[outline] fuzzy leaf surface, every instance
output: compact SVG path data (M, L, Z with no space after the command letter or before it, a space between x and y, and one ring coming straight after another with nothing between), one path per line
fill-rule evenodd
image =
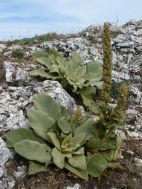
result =
M54 125L55 121L50 117L49 117L47 113L39 111L34 110L30 109L32 110L28 110L28 115L30 123L31 128L33 128L33 129L37 135L41 137L46 140L48 140L48 138L46 134Z
M66 121L64 117L63 116L60 120L59 118L58 125L59 127L63 133L68 134L71 130L71 124L70 126L69 122Z
M86 170L81 170L73 167L67 163L65 164L65 168L74 174L83 179L87 181L88 179L88 174Z
M34 52L32 55L32 56L35 61L37 58L44 57L48 57L48 53L47 53L43 51L36 51L38 52Z
M85 140L88 140L91 136L92 138L95 128L95 121L91 118L87 119L82 125L78 126L75 130L75 135L77 135L78 133L82 134L80 133L85 133Z
M46 144L42 144L38 142L27 139L24 140L19 142L15 144L14 143L14 148L17 153L27 159L30 160L39 161L37 162L49 164L50 163L52 159L51 152L47 151L49 150L49 148Z
M37 77L38 76L48 79L54 79L54 80L58 78L59 77L55 76L55 74L44 71L46 70L42 68L39 69L31 71L30 75L33 76Z
M61 149L60 144L60 142L56 134L57 133L52 132L48 132L47 135L50 139L56 148L60 150Z
M34 97L33 100L35 107L40 111L46 112L49 116L55 120L58 120L61 116L61 110L60 106L53 98L48 95L38 95Z
M52 151L53 161L55 165L61 169L63 169L65 164L64 160L65 162L65 156L56 148L55 147Z
M91 156L88 158L87 164L88 172L91 176L95 177L99 177L107 167L108 166L108 162L104 156L100 154L95 154Z
M82 170L86 170L87 172L87 167L85 155L83 154L81 155L75 155L70 158L69 159L68 161L71 166L78 169Z
M6 146L11 147L13 147L15 143L19 142L25 139L29 139L35 141L37 141L41 143L44 143L44 140L34 133L32 129L20 128L16 129L14 129L10 131L4 135L4 139L5 137L7 142L8 140L8 145Z
M47 171L47 168L45 164L42 164L38 162L32 161L30 161L29 166L29 170L28 171L29 175L33 175L39 173L39 172L43 172Z

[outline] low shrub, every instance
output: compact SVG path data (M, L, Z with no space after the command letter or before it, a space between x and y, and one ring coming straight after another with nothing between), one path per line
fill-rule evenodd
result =
M14 58L18 59L18 60L23 58L24 56L24 52L20 49L16 49L12 51L12 56L11 54L12 58Z

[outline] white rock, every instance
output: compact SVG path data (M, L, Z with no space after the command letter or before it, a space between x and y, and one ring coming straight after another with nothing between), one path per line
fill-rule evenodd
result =
M134 158L135 165L139 167L142 167L142 159L136 158Z
M5 178L4 177L3 182L6 183L7 187L4 189L12 189L15 185L16 182L12 176L9 176Z
M126 111L126 116L128 121L130 121L136 119L136 117L138 113L138 111L129 109L127 110Z
M0 137L0 167L3 167L8 160L12 158L12 153L6 146L6 144L4 140Z
M9 49L13 51L14 50L18 49L22 49L22 46L20 45L16 45L14 44L7 49Z
M0 52L2 52L5 48L6 50L6 45L4 44L0 44Z
M4 173L4 170L1 166L0 168L0 177L2 177Z
M15 74L16 70L15 71L15 66L10 63L12 62L6 62L5 60L4 64L5 72L6 72L5 79L6 77L6 82L12 82L13 80L13 75Z
M4 179L1 179L0 182L0 189L7 189L7 184Z
M117 82L120 82L124 80L130 80L130 76L127 74L129 73L119 72L113 70L112 73L112 79Z
M41 87L36 88L36 87L34 88L35 90L38 89L38 92L41 93L45 93L51 96L52 97L59 103L63 106L70 110L72 110L76 108L76 105L74 100L62 87L60 83L56 81L46 80L43 82L43 86Z
M15 80L18 81L26 81L28 76L28 73L24 70L22 68L18 68L16 71L16 76Z
M141 106L142 104L142 93L135 85L131 85L130 91L136 96L135 102L140 104Z
M72 187L68 186L67 189L79 189L80 187L80 185L78 184L76 184Z
M13 174L16 178L20 178L24 176L26 171L26 166L18 166L16 172L15 170Z

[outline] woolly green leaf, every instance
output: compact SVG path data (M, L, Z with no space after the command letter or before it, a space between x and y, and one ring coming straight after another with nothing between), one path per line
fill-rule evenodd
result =
M84 143L86 134L82 132L83 133L80 133L71 138L70 143L74 149L76 149L82 145Z
M96 94L96 87L89 87L85 88L81 89L83 90L79 90L76 92L82 95L87 96L93 95L94 97Z
M47 168L45 164L42 164L38 162L30 161L29 166L29 170L28 171L29 175L33 175L39 173L39 172L43 172L47 171Z
M73 86L75 92L77 89L78 88L82 89L84 84L84 80L85 81L83 77L78 80L80 81L77 82L68 77L66 77L67 80L69 84Z
M58 125L62 132L66 134L68 134L71 130L71 125L66 121L64 117L60 118L58 121Z
M68 159L69 164L73 167L81 170L86 170L87 172L87 168L86 159L84 155L84 154L80 155L75 155L72 157Z
M54 146L60 150L60 142L56 134L52 132L48 132L47 135L50 139L54 145Z
M86 145L88 149L98 149L102 141L100 139L97 135L92 135L92 137L88 140Z
M95 154L89 157L88 158L87 165L88 169L88 173L92 176L95 177L99 177L107 167L108 166L108 162L104 156L100 154Z
M98 107L95 102L93 98L91 97L93 96L86 96L81 94L81 96L83 100L83 104L89 108L89 110L96 114L100 113L99 112Z
M65 168L64 167L64 163L65 165L64 161L65 157L57 148L54 148L52 151L53 161L55 165L61 169Z
M114 150L116 147L116 140L115 136L114 138L107 138L109 139L105 138L101 140L100 139L98 136L93 136L87 143L87 147L90 148L94 148L94 149L96 148L101 151L112 150Z
M84 144L86 134L85 133L81 133L79 134L78 134L73 137L70 136L72 135L68 135L63 141L61 147L64 152L72 152L74 151L82 145L83 145L83 142Z
M40 142L40 143L44 143L44 140L35 134L32 129L24 128L17 128L19 129L14 129L10 131L4 135L4 139L5 137L7 142L8 140L7 146L9 147L13 147L15 143L19 142L25 139L28 139Z
M55 56L56 57L60 57L61 56L62 58L62 55L56 50L52 48L51 48L48 50L48 54L51 55Z
M95 113L98 113L98 108L94 100L94 97L96 93L96 87L88 87L84 88L82 90L78 90L77 93L81 95L83 102L84 105L90 109L88 110L90 110Z
M65 66L66 66L65 69L66 78L69 83L75 88L76 91L77 87L82 88L85 80L84 79L83 77L86 72L86 67L83 63L83 61L81 57L75 53L74 54L73 52L72 57L69 61Z
M40 111L46 112L49 116L55 120L58 120L61 116L61 110L60 106L51 96L45 95L38 95L34 97L33 100L35 107Z
M58 78L59 77L55 76L52 72L52 74L48 72L44 71L46 70L42 68L41 69L37 69L32 71L30 74L31 76L35 76L35 77L39 76L47 79L54 79L54 80Z
M79 155L84 154L84 147L82 147L77 150L72 153L75 155Z
M97 89L102 90L103 86L103 81L93 81L93 80L89 82L90 86L95 86Z
M83 80L82 75L83 77L86 71L86 67L84 66L79 66L81 67L77 67L74 71L70 73L67 79L69 78L71 80L75 83L81 83L80 79L82 78Z
M65 148L66 149L69 144L72 137L72 134L68 134L70 135L66 136L62 142L61 147L61 148L63 152ZM67 153L68 152L72 152L72 149L68 149Z
M66 118L64 119L68 121L70 118L70 114L66 109L65 107L61 106L61 117L62 117Z
M93 62L88 63L86 66L86 74L85 77L87 81L88 79L89 83L92 79L92 83L94 81L100 81L102 79L103 75L103 71L101 65L97 63L92 61Z
M106 150L112 150L116 148L116 138L109 138L111 139L107 139L103 141L101 141L99 148L99 150L105 151Z
M123 144L122 138L119 136L117 136L116 141L116 148L115 149L110 151L102 152L102 154L109 162L114 161L120 158L121 156L121 151Z
M50 129L54 126L55 122L51 117L49 117L47 113L39 111L34 110L30 109L32 110L28 110L28 115L30 123L31 128L33 128L33 129L37 135L41 137L46 140L48 140L48 138L46 134Z
M73 167L66 163L65 166L65 168L74 174L83 179L87 181L88 179L88 174L86 170L81 170Z
M27 159L30 160L38 161L39 162L48 164L50 163L52 158L51 154L52 153L48 151L49 147L45 144L42 144L38 142L27 139L24 140L19 142L15 144L14 143L14 148L17 153Z
M65 67L68 62L67 63L66 59L62 56L59 57L59 55L56 59L56 63L58 64L59 68L60 74L62 74L62 78L65 74Z
M81 125L76 128L74 132L76 136L77 135L79 134L77 133L82 133L80 134L85 133L85 140L87 140L91 137L93 136L95 129L95 121L91 118L88 119Z
M50 61L49 63L48 59L49 61L49 57L38 57L36 60L38 63L48 68L49 68Z
M37 58L44 57L48 57L49 56L48 53L47 53L43 51L36 51L38 52L34 52L32 55L33 59L36 60Z
M69 75L72 73L78 68L83 65L83 59L76 53L72 53L72 56L68 63L66 65L66 74Z
M56 73L56 77L58 75L57 79L60 75L60 72L58 63L56 59L57 58L52 55L49 55L47 59L47 57L41 57L35 60L39 61L38 62L38 63L47 68L48 72L51 74Z

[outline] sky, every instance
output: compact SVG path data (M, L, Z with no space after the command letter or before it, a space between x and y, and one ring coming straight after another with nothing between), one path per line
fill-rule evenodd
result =
M132 19L141 20L142 18L142 0L0 0L0 40L5 40L18 38L29 37L33 36L37 34L44 34L49 32L66 33L74 33L80 31L89 25L102 24L107 21L111 22L113 24L123 24Z

